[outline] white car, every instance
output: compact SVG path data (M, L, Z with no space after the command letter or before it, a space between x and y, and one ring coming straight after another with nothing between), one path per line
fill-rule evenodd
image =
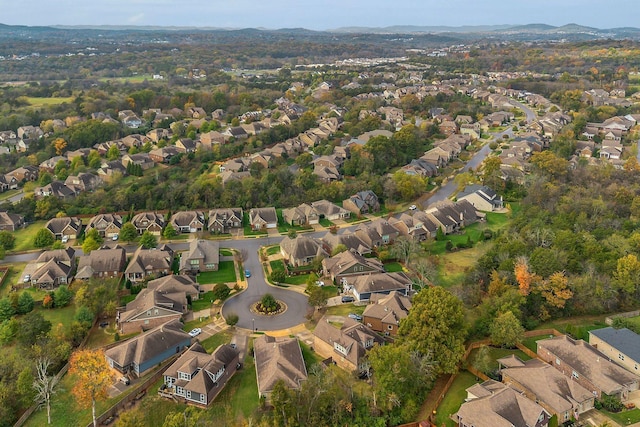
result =
M24 277L23 281L24 283L28 283L31 279L30 275L28 274L27 273Z
M114 241L117 241L119 239L119 235L118 234L114 234L112 237L113 242Z
M63 243L67 243L69 241L69 237L68 235L64 235L63 237L62 235L61 242Z
M195 337L199 335L202 331L201 328L195 328L190 331L189 334L191 337Z
M416 205L412 205L408 208L411 210L416 210L417 208L417 206Z

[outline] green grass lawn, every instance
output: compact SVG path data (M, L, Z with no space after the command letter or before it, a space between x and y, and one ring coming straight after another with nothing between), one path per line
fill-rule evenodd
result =
M231 330L225 330L210 337L201 341L201 344L208 353L212 353L217 347L221 345L230 343L231 337Z
M209 291L199 295L199 299L192 302L191 307L192 311L198 311L210 308L212 304L211 301L214 297L213 291Z
M311 347L300 340L300 345L307 370L314 364L318 364L322 362L323 358L310 348Z
M325 218L323 218L319 220L319 224L324 227L326 227L328 228L334 225L334 223L329 220Z
M362 314L366 306L362 305L358 306L351 304L340 304L342 305L327 307L326 310L326 315L346 316L350 313Z
M281 260L273 260L275 261L270 261L269 263L272 271L285 271L285 267L283 261Z
M489 346L489 353L491 357L491 369L498 369L498 364L497 360L511 355L514 355L524 361L532 359L522 351L518 349L512 349L498 348ZM477 353L480 349L474 349L470 354L467 360L472 365L476 357Z
M183 326L183 331L188 332L195 328L202 328L202 327L207 325L207 324L211 323L211 318L209 316L199 319L195 319L191 321L186 322Z
M220 255L223 256L233 256L233 252L229 249L221 248L220 251Z
M128 295L125 295L121 297L120 298L120 303L121 305L125 305L132 301L136 298L137 294L132 294Z
M75 315L76 308L74 304L61 308L46 309L41 306L36 304L34 311L40 313L46 320L50 321L53 327L59 324L62 324L68 327L72 322Z
M389 262L384 264L385 271L390 272L401 272L404 270L403 269L402 265L398 262Z
M58 105L64 103L69 103L73 102L74 97L46 97L48 98L40 97L27 97L28 103L32 106L45 106Z
M439 286L448 287L457 284L464 278L470 268L474 266L479 258L492 246L486 241L476 245L472 248L448 253L438 256L440 264L438 270L438 275L435 281Z
M557 330L561 333L571 334L575 339L582 339L588 342L588 332L595 329L599 329L609 326L604 322L606 315L598 315L596 316L580 316L567 319L558 319L540 325L536 328L539 329L552 328Z
M601 412L619 424L619 425L624 426L640 422L640 408L636 408L631 410L625 410L617 413L613 413L603 410Z
M437 410L435 424L438 426L446 425L448 427L453 427L457 425L449 418L452 414L456 413L467 396L466 389L477 383L476 377L467 371L461 371L456 377Z
M22 190L16 189L12 189L0 194L0 201L3 201L19 193Z
M197 279L198 283L203 284L221 283L236 282L236 276L235 269L233 261L221 261L219 265L218 271L204 272L198 274Z
M301 275L292 276L288 276L285 281L285 283L293 285L302 285L306 284L307 281L310 275L311 274L299 274Z
M14 263L9 266L9 269L0 289L0 297L6 296L11 290L11 286L18 284L22 284L22 273L27 263Z
M280 253L280 247L279 245L276 245L266 248L266 256L275 255L279 253Z
M13 233L16 239L14 249L10 252L17 252L35 249L38 249L33 246L33 240L38 231L43 228L47 221L37 221L32 223L26 227L18 230Z

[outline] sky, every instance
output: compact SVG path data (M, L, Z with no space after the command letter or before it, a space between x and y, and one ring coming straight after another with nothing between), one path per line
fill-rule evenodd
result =
M383 27L397 25L437 26L490 25L542 23L558 26L573 23L600 28L633 26L640 27L640 0L395 0L167 0L0 0L0 23L11 25L137 25L236 28L303 28L321 30L355 26L366 27Z

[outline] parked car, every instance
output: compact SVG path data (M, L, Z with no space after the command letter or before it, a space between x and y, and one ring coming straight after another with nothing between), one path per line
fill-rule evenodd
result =
M109 324L109 322L104 321L106 322L101 322L99 325L99 327L104 328L108 326Z
M412 205L408 208L411 210L416 210L417 208L417 206L416 205Z
M362 316L358 314L354 313L350 313L349 312L348 317L355 320L360 321L362 320Z
M119 235L118 234L114 234L112 237L113 242L114 241L117 241L119 239Z
M61 242L63 243L67 243L69 241L69 237L68 235L64 235L63 237L62 235Z
M130 385L130 379L128 377L124 376L123 376L119 378L119 381L125 385Z
M245 276L246 278L250 278L251 277L251 273L250 270L246 269L248 270L245 270Z
M28 283L29 282L31 278L29 274L26 274L24 277L23 281L24 283Z
M315 284L320 287L326 286L324 285L326 284L322 281L316 281Z
M199 335L202 331L201 328L195 328L190 331L189 334L191 337L195 337Z
M341 300L343 304L344 303L348 303L353 302L355 301L354 297L350 296L342 296Z

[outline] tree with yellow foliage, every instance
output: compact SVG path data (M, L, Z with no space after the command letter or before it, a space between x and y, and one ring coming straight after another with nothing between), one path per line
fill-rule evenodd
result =
M51 143L54 148L58 156L62 154L62 153L67 146L67 142L62 138L57 138Z
M529 271L529 266L526 258L522 257L518 257L514 270L516 280L519 286L519 291L523 296L527 296L531 291L531 285L534 284L540 280L539 276Z
M72 390L72 392L80 406L87 407L91 403L92 412L93 426L97 427L95 407L96 401L107 397L107 390L114 380L114 375L107 362L103 350L96 350L84 349L76 351L71 357L70 362L70 374L76 376L77 380Z

